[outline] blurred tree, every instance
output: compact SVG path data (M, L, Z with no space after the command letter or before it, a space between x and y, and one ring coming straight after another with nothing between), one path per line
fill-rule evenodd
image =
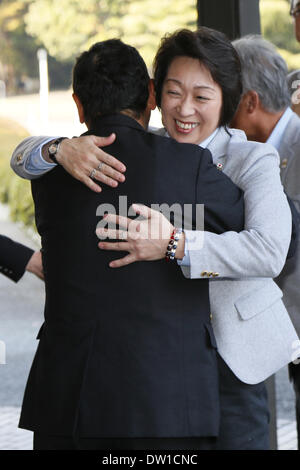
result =
M30 3L28 12L25 18L27 32L40 40L54 57L60 60L72 59L94 42L114 37L120 38L137 47L149 65L151 62L160 39L165 32L174 30L181 27L195 27L197 17L196 0L135 0L74 0L38 0Z
M128 0L103 0L99 1L93 0L38 0L30 3L28 11L25 17L26 27L27 32L37 38L42 42L51 55L59 60L68 60L72 59L85 48L88 40L95 35L104 31L104 23L116 3L119 7L119 15L123 10Z
M3 0L0 4L0 35L1 47L0 51L1 73L0 79L5 80L8 90L12 89L16 86L16 82L21 79L22 74L32 77L37 74L37 64L34 56L35 46L34 40L26 34L23 18L28 6L26 0Z
M136 47L142 55L148 66L150 66L162 36L183 27L195 29L197 25L197 17L196 0L157 0L131 0L126 7L126 15L121 17L115 16L109 17L105 23L105 31L107 36L111 37L112 31L117 36L122 38L126 42Z
M290 2L287 0L260 0L260 8L262 32L263 36L278 47L278 52L284 57L290 69L300 68L300 47L295 38L293 23L293 19L289 14Z
M2 0L0 3L0 40L1 44L0 53L0 79L5 81L8 93L14 93L17 91L25 91L22 87L24 79L31 78L38 78L38 63L36 54L37 50L43 44L37 39L32 37L26 32L24 19L32 0ZM72 63L70 61L65 63L59 63L55 58L49 57L50 84L53 88L70 86L70 79Z
M78 54L95 42L113 37L118 37L137 47L150 67L152 60L162 35L182 27L195 28L197 19L196 0L52 0L1 0L0 5L0 39L1 43L0 56L0 80L4 76L10 87L23 80L21 76L38 77L38 67L36 57L36 50L43 45L49 52L49 67L52 87L69 86L71 65ZM293 21L289 14L289 0L260 0L261 21L263 35L277 46L291 68L300 67L300 48L294 37Z

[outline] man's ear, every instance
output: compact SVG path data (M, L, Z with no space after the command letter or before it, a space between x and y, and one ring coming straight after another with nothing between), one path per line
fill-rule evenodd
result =
M78 96L74 93L73 92L72 96L76 104L79 118L80 122L81 123L85 123L85 119L83 107L81 102Z
M251 114L258 110L258 109L260 105L260 101L259 96L257 92L253 90L249 90L244 96L243 98L244 100L244 104L246 108L247 113L250 114Z
M154 80L150 78L148 86L149 92L148 102L147 105L150 110L154 110L156 107L156 101L154 85Z

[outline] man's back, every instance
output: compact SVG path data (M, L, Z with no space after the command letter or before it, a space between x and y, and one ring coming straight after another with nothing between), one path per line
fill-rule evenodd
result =
M177 264L160 261L149 263L136 263L119 270L110 269L107 264L114 256L98 249L95 231L97 222L96 211L100 204L110 204L101 208L120 213L120 196L127 199L126 211L133 202L152 204L188 204L205 203L207 207L206 229L221 231L228 229L239 230L243 229L243 217L241 193L227 178L216 170L210 159L209 152L146 133L134 120L122 115L101 118L93 132L104 135L116 130L117 139L110 150L127 165L127 181L118 189L107 188L100 194L94 193L59 168L42 178L33 182L33 191L36 207L37 226L42 238L43 259L46 284L45 324L40 335L41 340L28 383L20 426L49 433L70 435L78 424L82 437L175 437L216 435L218 427L218 395L217 370L213 336L209 318L208 280L195 281L185 280ZM34 414L32 407L32 400L36 401ZM223 190L223 203L218 201ZM168 178L172 167L172 181Z

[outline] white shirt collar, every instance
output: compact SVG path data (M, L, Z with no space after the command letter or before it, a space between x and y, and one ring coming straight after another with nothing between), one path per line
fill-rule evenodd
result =
M290 107L288 107L279 120L268 139L267 138L267 143L271 144L274 147L278 150L285 130L287 126L289 121L293 114L293 112Z
M206 148L210 143L213 139L219 130L219 126L209 137L199 144L202 148Z
M203 148L206 148L213 139L219 130L219 126L210 136L200 143L198 145ZM165 135L166 137L170 137L167 131L165 129Z

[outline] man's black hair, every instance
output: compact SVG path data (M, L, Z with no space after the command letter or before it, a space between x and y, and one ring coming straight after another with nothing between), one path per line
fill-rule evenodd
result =
M128 110L133 112L134 117L139 118L141 113L146 109L149 94L148 87L150 77L149 76L145 62L135 48L125 44L120 39L112 39L94 44L88 51L82 53L78 58L73 70L73 90L80 100L83 107L84 113L85 121L91 123L100 115L117 113L124 110Z

